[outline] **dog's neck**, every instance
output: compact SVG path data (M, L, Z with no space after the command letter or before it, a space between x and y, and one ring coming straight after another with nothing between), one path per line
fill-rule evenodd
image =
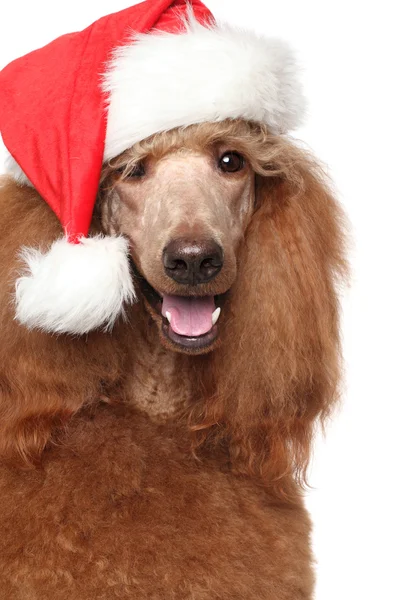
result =
M164 422L172 417L191 400L191 384L187 377L181 376L188 371L183 368L183 362L186 358L181 355L164 348L161 343L155 325L148 316L147 326L143 328L135 342L135 348L134 357L128 369L128 375L126 381L126 391L129 402L142 411L146 413L155 421Z

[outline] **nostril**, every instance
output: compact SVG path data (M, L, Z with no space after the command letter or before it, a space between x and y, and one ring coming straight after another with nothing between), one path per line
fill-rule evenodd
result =
M216 259L210 258L206 258L208 259L204 259L201 263L201 267L204 268L210 268L218 266L220 266L220 265Z
M199 268L201 275L205 278L210 279L218 274L222 267L222 258L218 254L212 257L208 257L201 261Z
M183 260L178 259L176 260L172 260L171 263L167 268L174 270L182 271L187 269L188 268L187 263Z

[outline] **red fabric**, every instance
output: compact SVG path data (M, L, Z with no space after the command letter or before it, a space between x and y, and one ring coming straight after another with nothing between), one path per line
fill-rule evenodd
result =
M71 242L87 235L95 202L102 162L106 129L105 101L100 86L100 76L114 48L123 44L131 30L143 33L155 28L176 33L179 28L179 14L186 10L186 0L147 0L137 5L101 18L83 31L62 36L44 47L10 63L0 72L0 130L6 147L35 187L59 218ZM191 0L196 17L200 22L213 16L199 0Z

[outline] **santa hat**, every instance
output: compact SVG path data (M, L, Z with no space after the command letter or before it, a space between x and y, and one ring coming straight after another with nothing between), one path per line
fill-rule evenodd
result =
M83 31L63 36L44 47L12 62L0 74L0 131L9 155L7 170L18 182L33 185L61 221L65 236L44 252L36 248L24 248L21 253L27 267L16 282L16 317L22 324L52 332L82 334L99 327L110 328L126 305L136 300L125 237L88 236L102 165L137 142L160 131L207 121L241 118L266 124L272 133L285 133L299 124L303 111L303 98L296 77L296 67L290 50L282 42L216 23L208 9L198 0L148 0L130 8L101 18Z

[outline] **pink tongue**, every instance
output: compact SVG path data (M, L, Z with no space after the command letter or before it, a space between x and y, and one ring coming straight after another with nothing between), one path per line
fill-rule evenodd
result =
M175 333L186 336L199 336L206 333L212 329L212 315L215 309L214 296L198 297L186 297L170 295L163 295L162 314L166 318L166 311L171 314L170 326Z

